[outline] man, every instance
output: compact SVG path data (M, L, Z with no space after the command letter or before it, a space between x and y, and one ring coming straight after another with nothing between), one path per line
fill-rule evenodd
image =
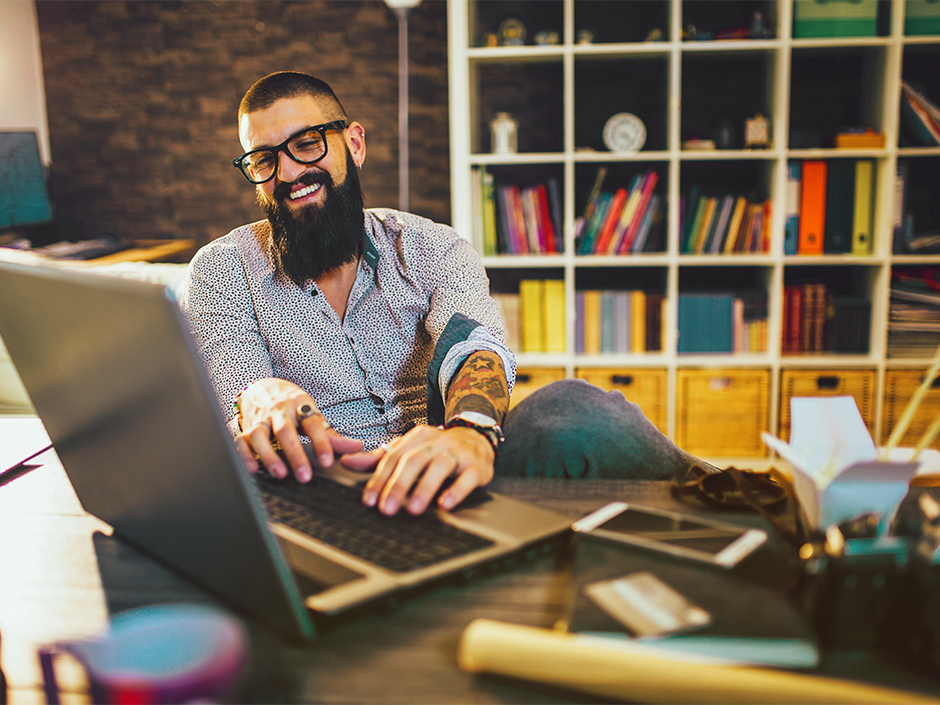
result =
M191 261L183 304L244 462L252 472L261 464L275 477L308 481L313 469L300 437L306 435L318 465L328 468L339 458L344 468L371 473L363 492L363 502L391 516L402 507L414 515L423 512L434 499L442 509L450 509L494 477L494 467L507 474L614 475L622 465L627 476L666 477L694 461L653 428L636 406L582 382L559 383L519 405L507 420L506 444L501 429L515 375L515 359L504 343L503 326L478 255L450 228L404 212L364 208L358 175L367 155L363 125L350 120L330 87L319 79L297 72L279 72L261 79L247 91L239 107L239 135L245 153L233 162L254 186L267 219L237 229L203 248Z

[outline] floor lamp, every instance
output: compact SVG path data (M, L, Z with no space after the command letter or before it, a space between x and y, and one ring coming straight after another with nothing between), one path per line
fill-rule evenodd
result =
M409 206L409 167L408 140L409 134L408 119L408 18L411 12L420 4L421 0L384 0L387 5L395 14L398 20L399 32L399 210L408 212Z

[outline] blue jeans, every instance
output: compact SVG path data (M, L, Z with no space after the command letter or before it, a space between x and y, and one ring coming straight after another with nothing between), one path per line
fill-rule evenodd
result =
M495 466L496 476L591 478L613 478L647 480L670 479L685 472L691 463L698 463L707 469L713 468L680 449L654 426L635 403L630 402L618 391L608 392L579 379L565 379L543 387L522 401L507 414L503 427L506 440L500 447Z

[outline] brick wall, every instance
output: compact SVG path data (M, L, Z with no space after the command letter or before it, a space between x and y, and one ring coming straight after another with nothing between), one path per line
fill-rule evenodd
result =
M201 245L261 216L252 188L229 162L240 153L236 121L237 104L244 92L257 79L276 70L301 70L321 77L333 86L350 116L366 127L368 154L361 175L367 206L398 207L398 27L396 17L381 0L235 1L42 1L37 4L52 153L52 187L58 214L58 239L78 239L110 235L125 238L195 238ZM442 222L450 221L447 93L446 4L440 0L426 0L409 19L410 123L410 210Z

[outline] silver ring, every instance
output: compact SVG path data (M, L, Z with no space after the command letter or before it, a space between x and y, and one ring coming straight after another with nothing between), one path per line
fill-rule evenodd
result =
M309 403L303 403L297 406L296 412L297 416L300 420L303 420L317 415L322 416L322 413L313 405Z
M446 449L444 452L445 454L450 456L454 463L454 469L457 469L460 465L460 460L458 456L450 449Z
M265 425L268 429L268 435L271 436L273 435L273 426L270 422L266 420L264 420L257 422L261 425Z

